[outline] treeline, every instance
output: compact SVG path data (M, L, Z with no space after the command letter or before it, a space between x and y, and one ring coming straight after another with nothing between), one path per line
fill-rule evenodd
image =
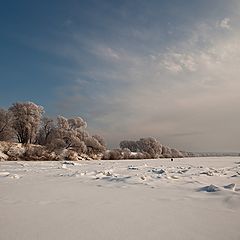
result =
M3 141L18 142L24 144L32 144L45 146L47 150L51 152L59 150L68 149L76 152L80 154L86 154L90 156L104 153L106 149L106 145L104 139L98 135L90 135L86 129L87 124L81 117L67 118L60 116L54 119L45 116L43 107L31 102L18 103L18 102L13 104L9 109L0 109L0 140Z
M154 138L150 137L146 138L141 138L141 139L137 141L129 140L125 140L120 142L120 149L115 149L106 151L104 155L104 159L145 159L166 158L180 158L190 156L190 153L184 151L180 151L176 149L168 147L163 145L158 141Z
M141 139L137 141L133 141L125 140L120 143L120 149L107 150L104 138L98 135L90 135L86 129L88 124L80 117L68 118L61 116L54 118L45 116L44 108L32 102L18 102L13 104L7 109L0 109L0 140L5 142L5 144L2 143L2 153L11 159L16 160L20 159L37 160L56 160L65 159L74 160L90 158L91 159L112 159L116 160L121 159L139 159L183 157L190 154L163 145L155 139L150 137ZM21 145L16 145L17 141Z

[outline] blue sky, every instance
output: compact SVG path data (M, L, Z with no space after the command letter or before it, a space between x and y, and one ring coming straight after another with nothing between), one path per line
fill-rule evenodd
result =
M240 97L239 69L240 63L240 32L239 28L240 12L240 3L236 0L200 0L144 1L140 0L124 1L26 1L1 1L0 18L1 35L0 40L0 96L1 106L6 108L16 101L32 101L44 106L48 115L81 116L87 120L90 131L102 134L110 146L115 146L125 138L135 139L146 136L154 136L163 143L182 149L197 151L236 151L240 149L239 107Z

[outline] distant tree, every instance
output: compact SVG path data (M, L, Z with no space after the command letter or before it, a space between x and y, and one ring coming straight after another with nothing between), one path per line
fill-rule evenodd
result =
M0 109L0 141L8 141L12 139L14 134L13 135L13 130L11 126L12 116L10 112L4 109Z
M100 136L96 135L98 136L94 135L96 136L90 136L86 138L84 142L85 142L86 145L88 150L88 154L95 154L104 153L106 149L105 143L103 139Z
M172 157L172 153L171 148L167 146L163 146L162 149L162 156L166 158L171 158Z
M128 140L123 140L125 141L121 141L120 144L120 148L122 149L127 148L131 151L134 152L138 152L139 150L140 152L139 147L136 141Z
M88 150L88 154L96 154L105 152L106 148L106 147L99 142L96 138L89 136L91 137L86 138L84 142L85 142L86 145Z
M131 151L127 148L126 148L122 149L123 160L124 159L131 159L132 158L131 155Z
M138 154L138 158L139 157L141 156L141 158L157 158L161 156L162 152L162 146L159 141L151 137L147 137L149 138L141 138L141 139L137 141L133 141L125 140L120 142L120 148L123 149L128 149L132 152L142 153L143 154ZM137 155L133 155L136 157Z
M181 158L184 157L183 153L176 149L172 148L171 151L171 157L177 158Z
M155 138L149 137L147 138L142 138L138 141L137 142L138 147L140 150L140 151L144 153L144 152L148 153L151 157L152 158L156 158L160 156L162 152L162 146Z
M123 159L122 153L121 149L111 149L113 150L108 150L104 153L103 158L105 160L118 160Z
M106 148L106 143L103 137L99 135L96 135L96 134L92 136L94 138L104 147Z
M34 103L30 102L26 102L22 103L17 102L12 105L9 109L12 115L12 128L13 128L19 142L22 143L33 143L36 139L37 133L39 129L42 116L43 112L43 107L39 106Z

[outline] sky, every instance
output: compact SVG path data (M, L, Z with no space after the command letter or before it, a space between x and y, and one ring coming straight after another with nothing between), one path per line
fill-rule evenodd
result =
M157 138L163 144L183 150L194 151L240 151L240 145L240 31L240 0L144 0L109 0L29 1L23 0L1 1L0 11L0 107L7 108L16 101L31 101L43 106L47 115L52 116L62 115L67 117L80 116L87 121L90 132L100 134L105 137L109 147L117 147L120 141L126 139L132 140L150 136Z

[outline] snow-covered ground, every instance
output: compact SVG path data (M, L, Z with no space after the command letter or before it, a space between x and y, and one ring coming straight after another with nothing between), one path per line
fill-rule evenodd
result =
M92 240L96 239L113 240L151 239L184 240L240 240L240 157L220 157L218 158L200 158L176 159L172 162L168 159L153 160L93 161L67 162L0 162L0 240L33 240L38 239L45 240L62 239L70 240L75 239Z

